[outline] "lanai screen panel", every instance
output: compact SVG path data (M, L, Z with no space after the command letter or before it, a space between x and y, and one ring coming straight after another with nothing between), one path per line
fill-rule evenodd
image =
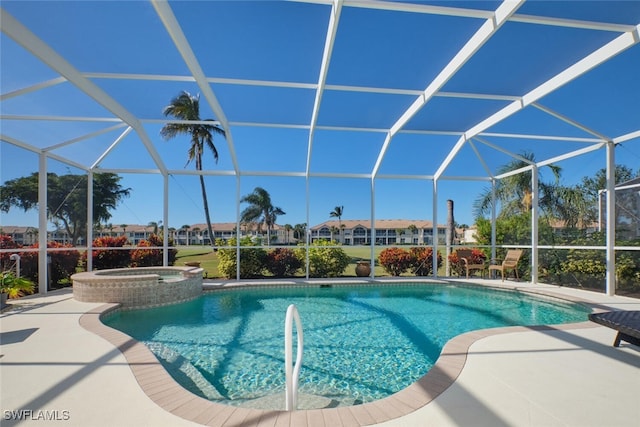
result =
M2 182L21 174L15 166L42 152L77 169L121 170L176 175L193 173L193 167L185 168L187 139L164 142L158 133L165 120L161 111L181 90L200 95L201 119L219 118L229 134L216 140L220 161L207 158L202 171L215 186L215 178L260 175L264 187L280 185L271 176L330 177L343 185L369 179L428 180L433 177L459 182L459 189L447 193L460 198L466 193L463 177L482 183L522 151L532 151L538 162L575 155L610 140L632 153L637 153L640 127L637 111L638 87L640 2L579 2L349 2L39 2L6 1L2 5L2 151L16 160L3 167ZM633 166L638 164L633 155L619 155L617 162ZM579 177L586 172L578 169L566 172ZM306 216L290 220L305 223ZM235 213L223 220L236 221Z

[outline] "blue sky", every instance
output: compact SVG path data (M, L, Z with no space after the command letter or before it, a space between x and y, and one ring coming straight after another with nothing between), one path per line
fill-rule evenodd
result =
M222 137L215 141L221 157L217 165L209 155L204 161L213 222L236 222L236 200L260 185L270 192L274 204L287 212L277 222L294 224L307 222L305 176L311 122L331 9L330 4L267 2L178 2L168 3L228 121L241 179L236 180L230 147ZM371 174L390 127L484 23L486 12L495 10L501 2L412 2L418 4L465 8L476 12L460 16L342 7L312 141L309 186L309 224L325 221L335 206L344 206L344 219L362 219L371 216L371 178L325 177L331 174ZM462 65L433 98L392 139L374 182L375 218L433 219L433 181L414 177L432 176L453 148L461 134L619 36L640 23L640 1L528 2ZM168 169L177 172L169 177L171 227L204 222L198 177L180 174L186 163L187 137L164 142L159 135L163 107L182 90L203 93L168 33L152 4L144 1L112 2L2 1L2 8L142 123L142 128ZM1 34L2 141L0 145L1 182L37 171L38 156L9 142L16 139L38 151L89 134L94 136L50 151L89 168L127 128L113 114L69 81L16 96L4 96L60 76L7 33ZM438 223L446 222L446 199L455 200L457 222L473 224L472 203L487 185L485 165L493 172L511 159L507 153L533 152L540 161L593 145L577 138L595 139L593 134L530 105L487 129L478 139L464 145L438 182ZM640 47L637 43L536 101L542 106L611 139L640 130L637 102L640 94ZM132 172L157 167L138 133L132 130L100 163L101 170L117 170L133 193L113 213L113 224L144 224L162 219L162 176ZM603 149L560 162L564 184L572 184L606 166ZM640 138L636 136L616 147L617 162L636 170L640 167ZM541 25L525 21L531 16L615 24L588 30L579 25ZM0 216L0 225L37 225L37 215L13 210ZM80 169L49 158L49 170L58 173L83 173ZM213 110L203 97L201 118L215 118ZM533 135L561 137L552 141ZM507 134L530 135L516 138Z

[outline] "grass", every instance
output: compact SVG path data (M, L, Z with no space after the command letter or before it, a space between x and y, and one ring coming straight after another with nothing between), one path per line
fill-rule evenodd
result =
M175 265L182 266L186 262L200 262L201 267L206 271L205 278L221 278L223 277L218 268L219 261L216 253L210 248L203 246L197 247L179 247ZM351 262L342 275L342 277L356 277L355 270L357 261L369 261L371 257L371 251L370 247L360 246L343 246L342 248L347 255L351 257ZM374 273L376 277L390 276L378 263L377 260L380 253L385 247L374 247L374 256L376 260L374 267ZM410 273L406 273L402 276L414 276Z
M216 253L211 248L205 247L199 247L195 248L180 248L177 253L175 265L180 266L187 262L200 262L201 267L205 270L205 278L220 278L221 276L218 270L219 261Z

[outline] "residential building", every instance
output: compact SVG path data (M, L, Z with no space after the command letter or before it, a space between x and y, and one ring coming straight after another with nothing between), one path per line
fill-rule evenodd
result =
M0 226L0 234L9 235L14 242L20 245L25 246L29 246L34 244L38 242L38 229L34 227L24 226Z
M383 219L375 221L375 232L374 241L376 245L393 245L397 244L418 245L433 245L433 222L426 220ZM372 238L371 220L329 220L310 228L310 241L314 241L322 239L328 240L332 239L346 245L370 245ZM437 225L438 244L445 244L446 230L446 225Z
M433 221L421 220L375 220L375 237L374 241L376 245L393 245L397 244L416 245L431 245L433 241ZM332 239L345 245L367 245L371 244L372 230L370 220L330 220L309 228L311 242L323 239L328 240ZM137 245L141 240L145 240L155 232L162 234L162 227L130 224L95 227L94 237L117 236L125 235L131 245ZM169 235L173 240L175 245L184 246L199 245L212 246L206 224L200 223L178 228L169 227ZM37 242L38 230L31 227L4 226L2 232L11 236L14 241L26 246ZM294 238L293 230L277 224L272 227L270 234L272 245L298 244L299 239ZM236 223L228 222L226 223L212 223L213 241L220 239L227 241L236 236ZM265 245L266 233L264 226L259 233L256 224L240 224L240 235L251 237L255 239L262 238ZM70 239L66 231L58 229L49 231L49 240L54 240L60 243L70 243ZM445 244L446 226L438 224L437 231L439 244ZM455 243L463 242L462 230L456 230ZM84 239L80 239L78 245L84 245Z

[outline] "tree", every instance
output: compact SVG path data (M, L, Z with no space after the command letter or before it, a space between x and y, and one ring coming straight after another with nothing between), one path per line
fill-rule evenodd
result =
M604 200L604 193L600 193L607 188L606 168L602 168L592 176L587 176L583 177L581 182L576 188L576 192L583 196L586 213L590 222L594 222L598 217L598 208ZM640 169L635 173L629 167L622 165L616 165L615 172L615 185L640 177ZM619 217L625 215L625 212L634 211L633 200L628 200L624 197L620 197L620 192L616 192L616 222L619 223Z
M499 217L505 217L525 213L531 211L532 203L531 181L532 175L531 169L527 171L506 177L497 181L495 190L497 202L500 206ZM556 212L556 190L560 176L561 168L555 165L547 165L555 177L555 184L548 184L539 179L539 204L540 208L552 212ZM492 201L492 191L489 187L474 201L474 213L476 217L481 217L491 211ZM525 151L521 156L529 162L519 158L515 159L503 166L497 171L497 175L506 173L526 167L535 162L534 155Z
M79 238L87 233L87 175L58 175L54 173L47 173L47 215L49 219L57 228L64 229L70 237L72 244L76 245ZM121 177L112 173L94 173L93 178L93 222L98 224L111 218L111 212L122 199L129 196L131 189L122 187L120 183ZM38 173L34 173L29 176L6 181L4 185L0 186L0 211L7 212L13 207L22 208L25 212L38 207Z
M307 224L305 223L295 224L293 231L294 237L299 240L300 240L304 239L306 232Z
M148 223L147 227L149 227L152 229L152 233L157 235L158 233L159 227L159 223L160 225L162 221L157 222L153 221L152 221Z
M260 187L256 187L253 192L243 197L240 201L242 203L249 203L249 206L242 211L241 216L241 222L245 223L258 222L258 232L262 223L267 226L267 241L270 242L270 233L272 228L276 221L277 216L286 214L281 208L273 206L269 193L264 189Z
M293 226L290 224L285 224L284 227L286 233L285 238L286 243L288 244L290 243L289 240L290 233L293 229Z
M330 212L330 217L337 217L339 222L339 229L342 230L342 226L341 219L344 210L344 206L336 206L332 212ZM344 244L343 239L342 233L340 237L340 242Z
M212 153L217 164L218 158L218 152L213 142L213 133L226 137L225 131L211 119L206 119L212 123L168 123L164 125L160 132L161 136L166 140L172 139L181 134L185 134L191 137L188 153L188 160L186 165L195 160L195 166L197 171L201 171L203 164L203 156L206 146ZM201 121L199 109L199 95L194 96L183 90L181 94L171 100L170 104L164 108L163 113L166 117L172 117L180 120L197 121ZM203 174L199 174L199 177L208 232L211 244L213 244L213 234L204 178Z
M330 240L334 241L333 240L333 235L340 232L340 229L338 227L332 226L330 228Z
M412 242L415 235L417 234L418 230L417 226L413 224L410 224L407 228L411 233L412 238Z

